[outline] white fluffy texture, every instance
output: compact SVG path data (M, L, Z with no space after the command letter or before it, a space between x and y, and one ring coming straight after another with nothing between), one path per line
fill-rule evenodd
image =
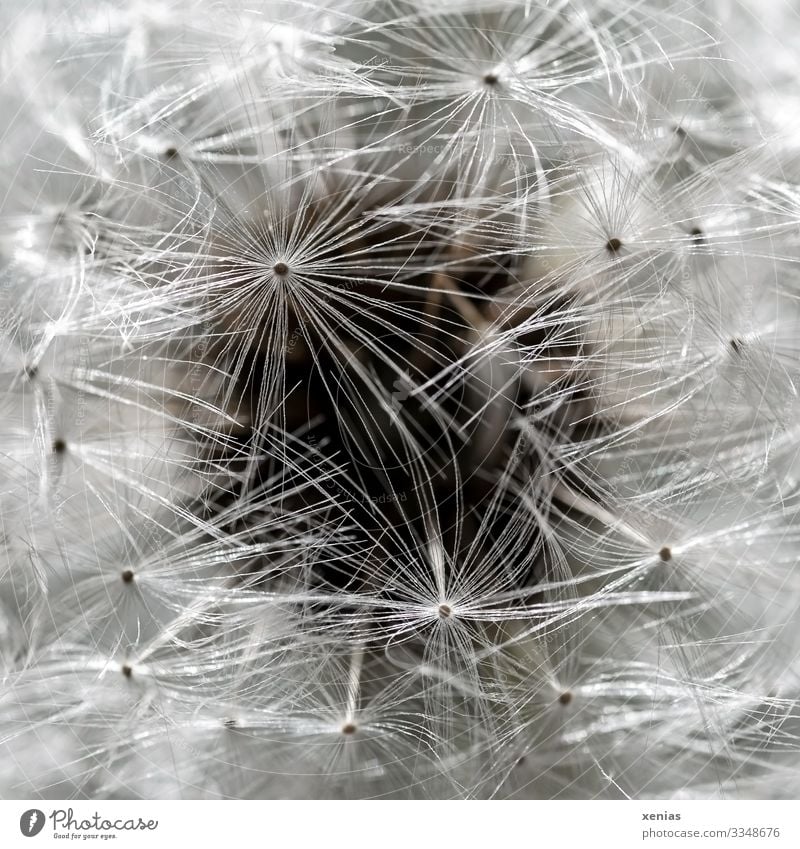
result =
M525 0L306 2L291 0L37 2L2 9L0 188L0 796L21 798L528 797L792 797L800 793L800 456L800 180L796 89L800 12L789 2L638 3ZM289 428L294 362L305 356L325 374L314 390L333 399L340 443L362 466L314 438L317 396L308 395L309 428ZM464 454L491 491L482 514L441 496L419 456L427 438L434 457ZM514 266L503 286L461 297L452 289L459 274L490 277L510 256ZM352 470L372 463L387 474L380 498ZM427 298L424 333L408 328L420 296ZM394 487L389 472L404 463L414 494ZM512 410L504 393L518 383L531 400ZM464 351L446 307L470 328ZM411 497L426 507L424 521L411 526ZM452 398L468 413L453 428Z

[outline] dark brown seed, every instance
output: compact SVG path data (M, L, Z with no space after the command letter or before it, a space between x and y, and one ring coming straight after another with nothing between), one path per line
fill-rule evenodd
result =
M620 239L613 237L606 242L606 248L609 253L615 254L619 252L622 247L622 243Z
M134 575L133 571L129 569L124 569L121 574L122 581L127 584L131 583L134 579Z
M692 239L696 243L703 243L705 239L705 235L703 230L699 227L694 227L688 232Z
M60 455L66 452L67 448L66 442L62 439L56 439L53 443L52 448L53 452Z
M448 605L443 603L439 606L438 611L440 618L449 618L452 614L452 608Z
M565 691L560 694L558 701L563 706L568 706L572 702L573 698L573 694L569 691Z
M672 553L670 547L665 546L660 549L659 554L660 559L664 562L669 562L672 558Z
M483 78L483 82L488 86L494 86L498 84L499 80L496 74L490 72L485 74Z
M274 264L273 269L274 273L280 276L284 276L288 274L289 269L286 263L282 262L278 262Z
M341 730L342 734L347 735L352 735L356 733L358 727L354 723L348 722L342 726Z

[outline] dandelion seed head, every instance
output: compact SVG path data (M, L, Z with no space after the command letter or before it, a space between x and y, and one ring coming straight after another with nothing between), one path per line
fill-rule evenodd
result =
M796 576L800 482L797 374L799 199L791 17L770 3L770 25L788 44L760 63L770 37L686 2L639 5L450 0L435 9L419 1L186 3L6 10L0 95L11 116L0 157L0 506L4 517L0 564L0 791L5 795L309 798L704 797L796 787L800 579Z

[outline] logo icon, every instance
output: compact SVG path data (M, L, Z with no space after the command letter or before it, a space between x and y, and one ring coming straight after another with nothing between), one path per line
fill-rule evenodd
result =
M407 371L396 379L393 385L394 391L391 396L391 407L394 417L390 422L390 426L393 427L396 420L399 416L402 402L406 401L410 396L410 393L413 386L410 375Z
M29 809L22 814L20 818L20 828L21 832L24 836L31 837L38 835L44 827L45 821L45 815L40 809Z

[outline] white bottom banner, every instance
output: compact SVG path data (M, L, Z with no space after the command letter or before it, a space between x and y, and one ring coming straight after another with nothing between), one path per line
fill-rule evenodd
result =
M795 849L800 845L800 802L627 802L623 801L563 802L512 801L482 802L399 802L377 801L352 802L136 801L30 801L0 801L0 847L11 847L93 842L120 847L225 847L229 849L244 847L337 847L383 849L442 846L487 847L514 845L552 849L593 849L650 846L721 847Z

